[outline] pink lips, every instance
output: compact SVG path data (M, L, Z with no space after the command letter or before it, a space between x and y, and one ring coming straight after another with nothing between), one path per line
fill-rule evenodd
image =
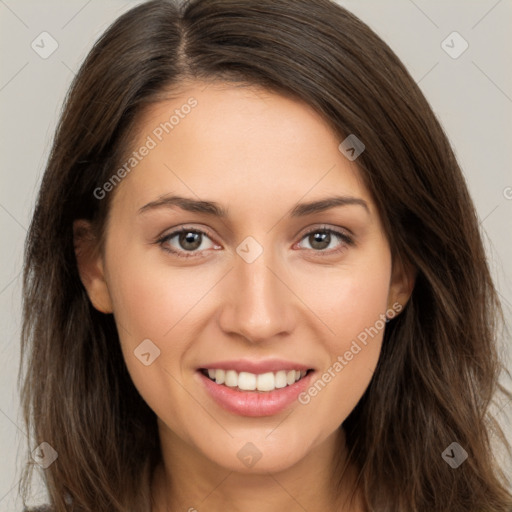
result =
M206 391L219 406L232 413L243 416L254 417L269 416L278 414L297 401L298 395L309 386L315 372L311 371L305 377L286 387L267 392L253 391L240 391L216 383L205 375L199 370L195 373ZM232 370L239 372L245 371L256 374L260 374L268 372L276 372L280 370L307 370L311 368L302 364L279 360L271 360L258 362L246 360L238 360L236 361L223 361L205 364L202 368Z

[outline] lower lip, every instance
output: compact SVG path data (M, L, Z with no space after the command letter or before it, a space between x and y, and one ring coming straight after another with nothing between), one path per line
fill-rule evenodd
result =
M224 385L220 385L204 375L201 371L197 371L200 378L207 391L218 404L229 412L243 416L255 417L266 416L271 416L280 413L288 407L294 402L298 400L298 396L307 388L315 371L310 372L303 378L291 385L282 388L267 392L249 391L238 391Z

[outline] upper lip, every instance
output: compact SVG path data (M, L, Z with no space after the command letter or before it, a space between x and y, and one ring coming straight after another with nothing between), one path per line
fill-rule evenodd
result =
M276 372L282 370L288 371L293 370L308 370L313 368L307 365L291 361L276 359L271 359L259 361L244 359L239 359L237 360L228 360L212 362L201 366L199 369L215 369L234 370L238 373L243 372L247 372L255 374L260 374L270 372Z

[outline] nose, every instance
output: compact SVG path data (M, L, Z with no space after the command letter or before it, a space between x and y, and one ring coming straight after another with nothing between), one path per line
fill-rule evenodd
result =
M218 318L220 328L226 333L240 335L253 343L261 343L267 340L274 340L278 337L293 332L295 325L297 308L293 305L296 299L287 282L288 273L282 270L271 255L271 250L265 250L254 262L247 263L243 258L236 256L233 270L229 274L223 284L222 296L223 298L222 309Z

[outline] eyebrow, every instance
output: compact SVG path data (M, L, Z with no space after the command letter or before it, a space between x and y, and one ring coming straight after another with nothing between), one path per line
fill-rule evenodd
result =
M138 213L140 214L151 210L162 208L171 208L176 206L184 210L224 218L228 217L228 210L224 208L217 203L212 201L197 200L180 196L172 195L167 195L150 202L140 208ZM325 211L332 208L341 206L356 205L363 207L369 214L370 212L367 202L363 199L350 196L334 196L310 202L297 204L290 213L290 217L301 217Z

